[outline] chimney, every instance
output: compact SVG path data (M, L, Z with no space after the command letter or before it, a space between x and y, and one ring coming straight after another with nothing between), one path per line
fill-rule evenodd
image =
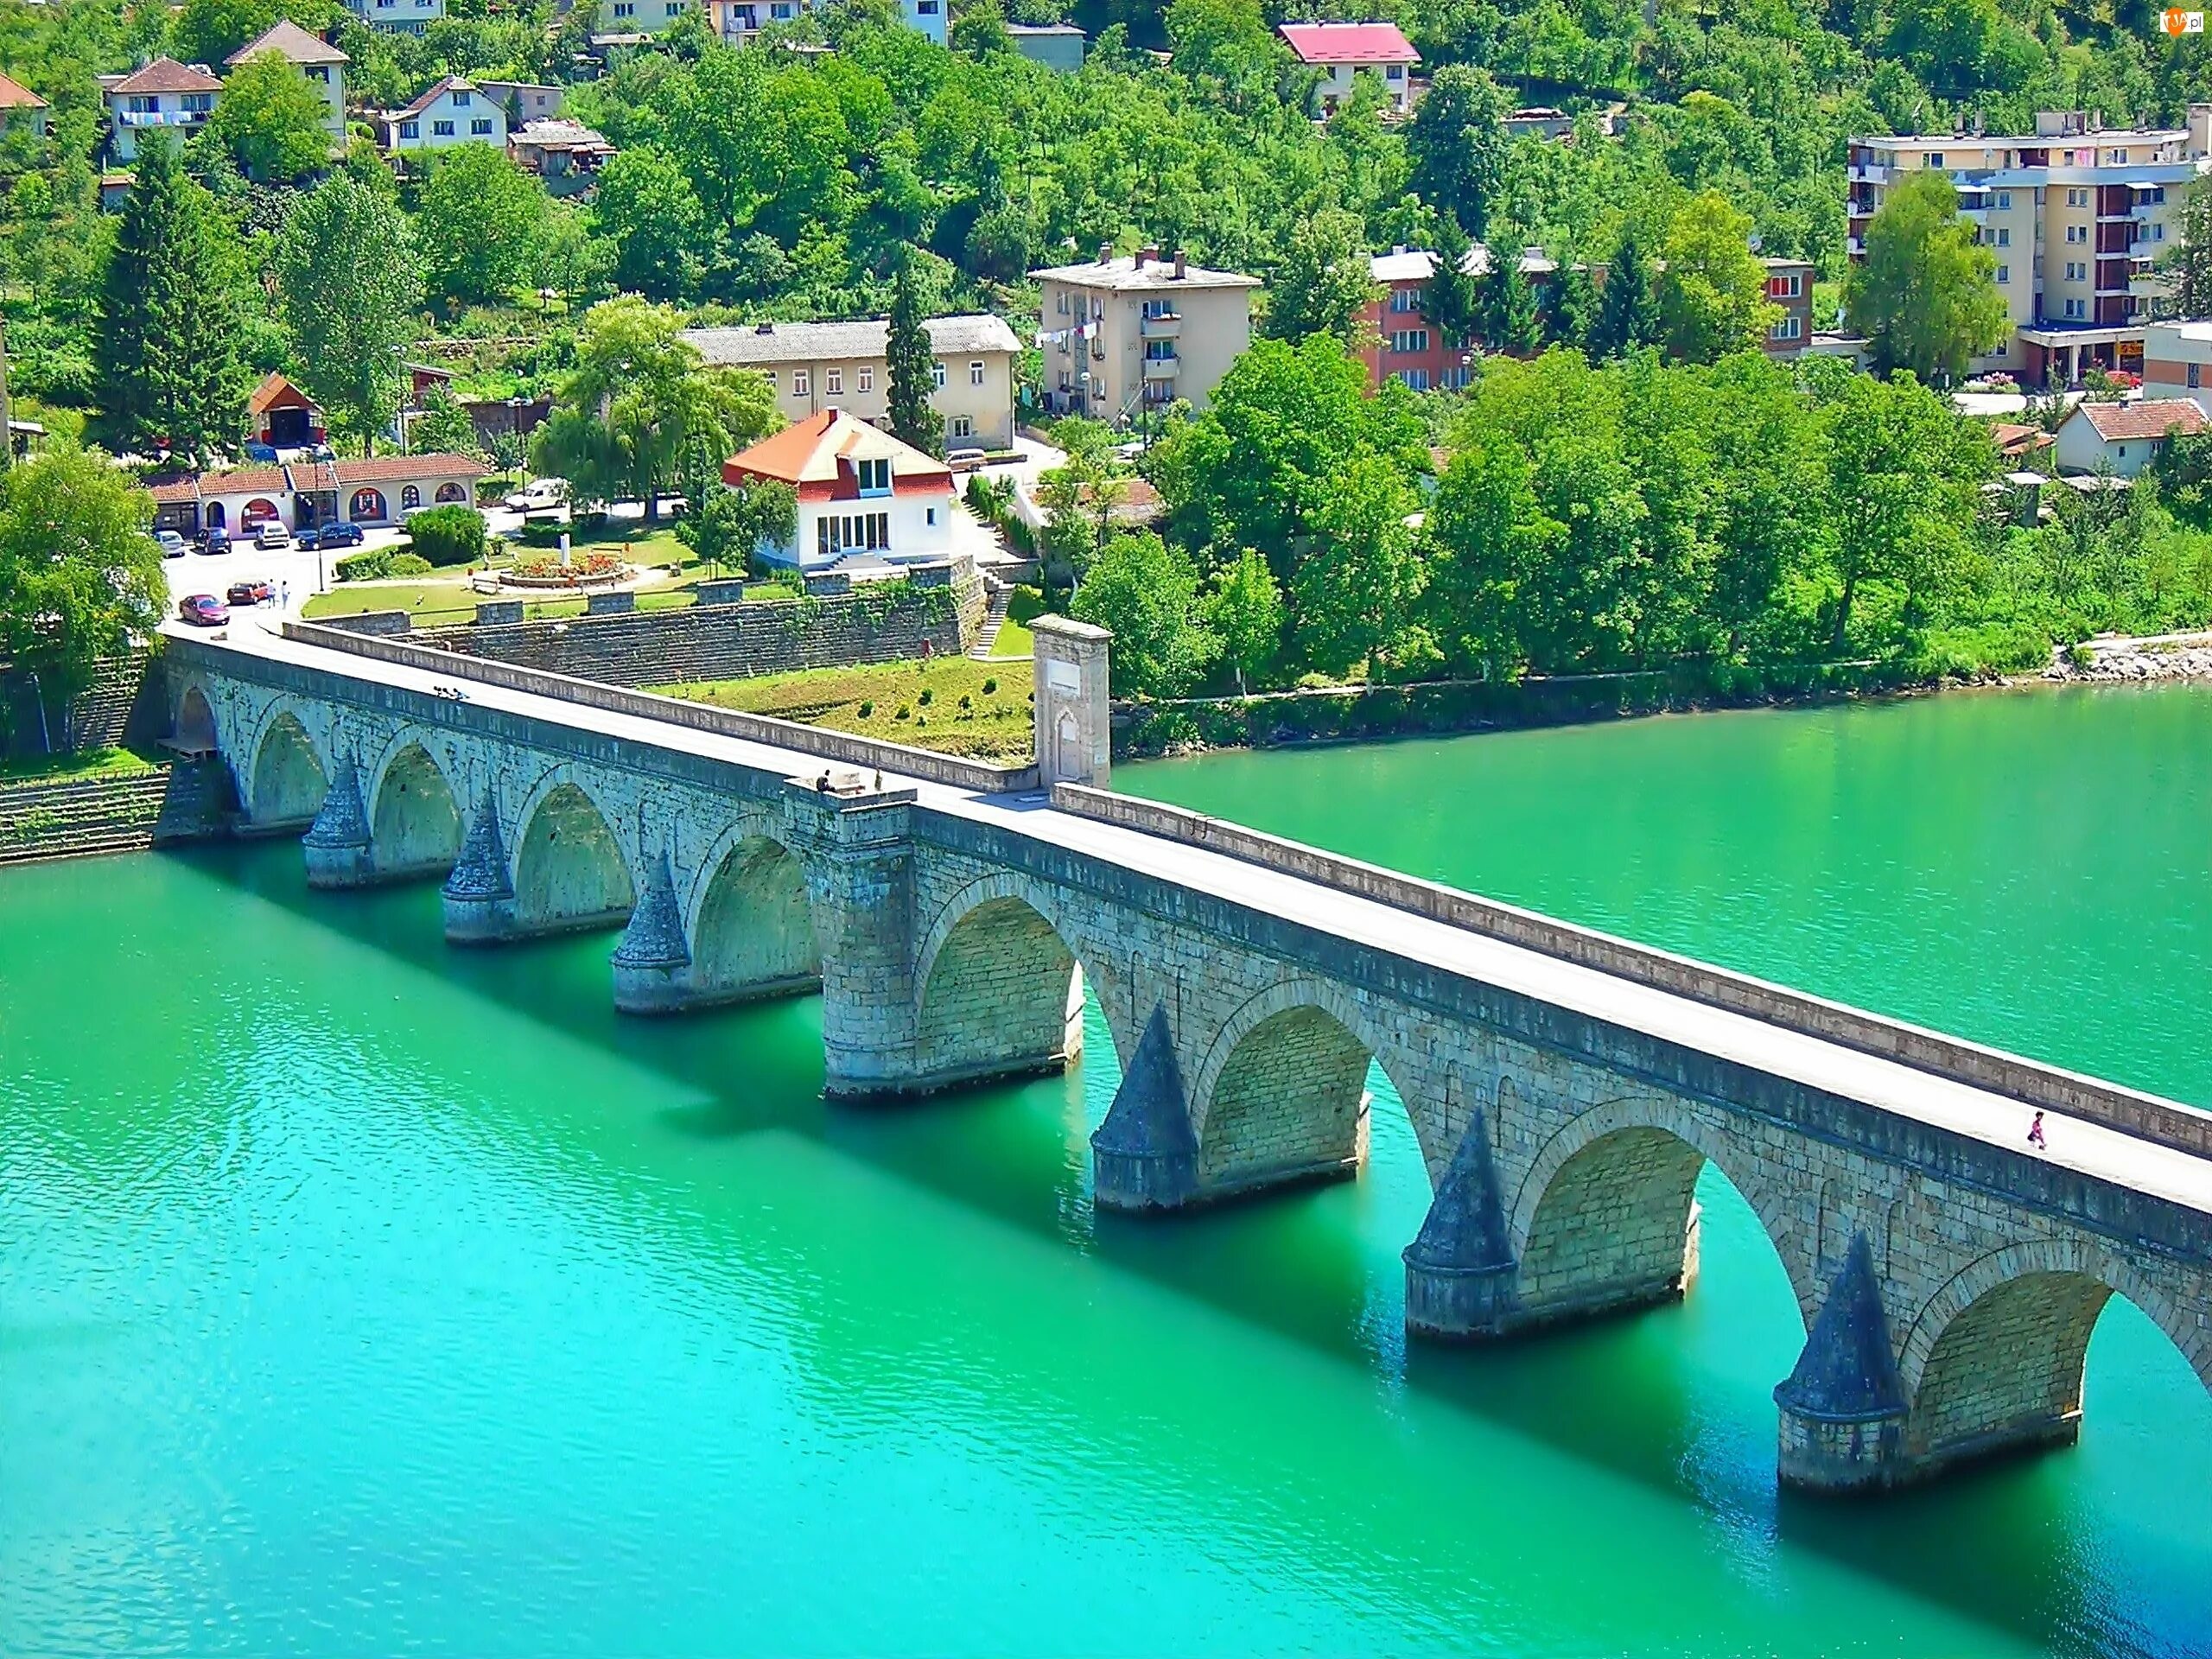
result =
M1140 270L1148 263L1157 263L1160 261L1161 250L1157 245L1147 245L1141 249L1136 257L1135 265Z
M1173 279L1180 281L1185 277L1187 266L1185 251L1178 248L1173 254Z
M1098 245L1096 263L1103 266L1110 264L1113 257L1111 243L1102 241Z

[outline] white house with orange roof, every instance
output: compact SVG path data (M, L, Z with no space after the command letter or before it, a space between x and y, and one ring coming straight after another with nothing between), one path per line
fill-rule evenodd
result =
M336 149L343 149L346 135L346 100L343 67L352 60L346 53L289 20L283 18L227 58L226 67L234 70L253 59L272 53L287 61L321 96L326 106L325 124Z
M48 131L48 101L5 75L0 73L0 132L26 130L42 138Z
M111 152L118 165L135 161L142 137L148 132L168 131L181 143L207 125L221 92L221 81L204 67L186 65L163 55L128 74L100 77L111 130Z
M1278 31L1302 63L1324 73L1319 94L1325 114L1350 98L1357 73L1364 71L1379 75L1395 108L1402 114L1413 103L1413 75L1421 60L1418 53L1395 23L1370 22L1285 22Z
M767 480L788 484L797 496L797 527L791 541L758 550L766 560L812 572L839 563L911 563L948 557L953 551L953 477L944 463L848 413L833 407L799 421L723 463L722 481L733 489Z
M505 148L510 135L505 104L466 78L448 76L436 82L404 108L381 113L376 118L385 149L394 154L437 150L475 142Z

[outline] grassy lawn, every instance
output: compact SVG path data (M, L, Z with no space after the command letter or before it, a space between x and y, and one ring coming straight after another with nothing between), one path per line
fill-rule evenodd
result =
M973 758L1002 760L1026 760L1033 752L1030 674L1026 665L1013 667L957 656L806 671L739 679L648 688L664 694Z
M0 763L0 783L79 781L95 778L127 776L155 770L154 761L128 748L101 748L60 755L31 757Z
M1026 658L1033 654L1033 640L1027 624L1046 610L1041 593L1037 588L1020 586L1010 595L1007 614L992 646L993 659Z

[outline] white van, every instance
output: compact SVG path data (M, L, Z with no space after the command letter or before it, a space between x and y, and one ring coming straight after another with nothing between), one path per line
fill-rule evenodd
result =
M565 502L569 492L565 480L548 478L531 480L525 488L507 497L504 504L508 509L525 512L556 508Z

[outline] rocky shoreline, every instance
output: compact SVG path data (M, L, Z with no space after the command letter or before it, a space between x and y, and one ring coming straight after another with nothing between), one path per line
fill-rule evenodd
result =
M2119 638L2093 639L2075 648L2056 650L2050 664L2037 675L2015 683L2143 683L2170 681L2212 680L2212 633L2201 632L2136 639Z

